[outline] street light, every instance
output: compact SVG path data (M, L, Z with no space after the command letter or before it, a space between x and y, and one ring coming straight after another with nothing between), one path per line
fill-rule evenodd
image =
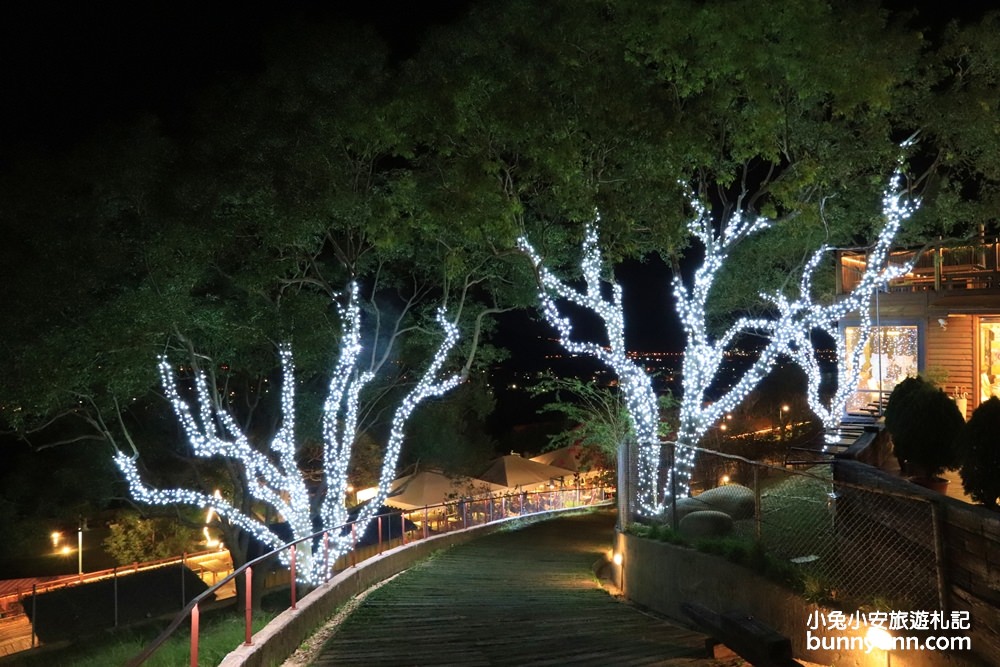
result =
M83 546L83 531L89 531L89 527L86 520L80 514L78 524L78 573L82 578L83 570L82 560Z

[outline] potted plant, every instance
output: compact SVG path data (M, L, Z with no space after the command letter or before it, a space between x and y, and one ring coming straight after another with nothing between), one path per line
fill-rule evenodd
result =
M995 511L999 509L997 501L1000 496L1000 444L1000 399L993 396L975 410L962 432L958 445L962 483L966 493L978 502Z
M902 381L892 392L886 410L886 427L890 434L895 454L903 471L912 476L912 481L932 489L943 492L949 483L938 475L946 469L956 468L958 462L957 439L964 425L964 419L953 400L940 388L918 377Z

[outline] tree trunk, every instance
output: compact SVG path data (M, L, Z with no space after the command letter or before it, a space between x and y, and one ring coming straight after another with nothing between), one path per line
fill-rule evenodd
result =
M250 547L253 543L247 533L231 526L223 526L223 532L235 570L243 566L253 557L261 554L250 554ZM255 612L260 612L267 572L273 560L269 559L253 567L251 577L251 609ZM243 614L246 607L246 577L244 572L235 578L236 590L236 606L237 614Z

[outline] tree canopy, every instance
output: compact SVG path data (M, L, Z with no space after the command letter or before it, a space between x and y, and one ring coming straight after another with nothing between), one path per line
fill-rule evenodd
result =
M598 209L607 260L658 254L678 270L701 249L689 246L685 187L695 187L721 218L740 205L783 222L742 249L720 287L720 313L747 311L758 289L786 282L820 239L845 246L868 242L877 219L877 199L900 139L918 134L911 186L928 199L909 232L912 243L937 235L963 236L992 220L999 195L997 14L928 34L870 4L775 0L762 3L613 0L473 2L461 20L429 30L418 48L402 57L370 30L355 25L288 21L270 34L263 69L217 82L167 125L153 115L102 128L61 155L24 158L8 168L0 185L0 262L7 320L0 352L0 414L7 426L37 446L92 440L124 448L130 435L142 447L177 440L156 389L155 356L164 352L185 365L194 357L214 368L220 388L261 433L274 429L278 411L265 400L277 372L276 343L292 342L303 387L319 398L339 331L333 303L338 286L355 277L367 296L366 351L382 379L364 416L374 430L410 367L435 344L427 323L439 303L460 313L466 354L478 347L477 363L488 364L500 353L483 345L493 312L534 303L533 275L514 243L525 231L553 263L568 263ZM469 387L454 398L485 409Z

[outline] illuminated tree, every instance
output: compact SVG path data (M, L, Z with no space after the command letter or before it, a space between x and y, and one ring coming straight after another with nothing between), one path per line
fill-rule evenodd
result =
M323 410L323 438L322 473L318 493L311 493L298 462L295 430L294 369L291 351L285 345L279 350L283 377L281 396L281 424L265 451L255 446L226 408L221 405L204 372L195 375L196 412L180 395L169 360L161 356L159 366L162 384L196 457L223 457L243 467L246 491L257 501L280 515L290 528L292 540L302 539L320 530L330 531L330 551L325 554L307 540L300 547L301 564L297 571L304 582L316 583L325 579L325 556L332 562L352 546L350 535L341 529L347 521L346 506L349 464L357 431L359 396L374 373L358 371L361 320L356 285L352 283L347 307L342 312L345 329ZM437 318L446 335L426 370L397 406L382 463L377 495L358 516L358 531L363 532L387 496L395 472L407 420L422 400L445 393L463 380L459 373L442 380L437 379L445 360L458 340L458 328L439 311ZM260 519L240 509L226 499L200 491L182 488L154 489L143 484L137 465L137 451L130 455L120 452L114 457L136 500L155 505L188 504L215 510L222 519L244 530L272 549L287 541ZM287 564L288 551L281 556Z
M542 262L541 258L525 237L519 240L519 247L528 254L536 269L541 287L539 295L546 320L558 331L562 344L570 353L591 356L609 366L618 376L620 389L629 415L639 454L639 506L650 512L657 512L658 498L657 472L659 468L660 451L658 431L659 421L658 401L649 377L642 367L628 358L625 344L621 286L612 282L610 298L605 297L602 276L602 263L596 226L589 226L584 240L582 264L585 288L582 292L557 278ZM599 317L604 327L608 345L574 339L570 319L562 315L555 298L560 298L587 309Z
M897 170L883 194L882 203L883 226L877 240L867 255L865 271L852 291L841 299L825 305L813 301L813 275L830 249L824 246L815 252L803 271L799 287L800 301L792 302L779 293L769 297L780 312L792 314L801 309L801 324L789 332L784 351L807 373L807 402L827 431L826 442L836 441L837 436L829 432L837 428L844 414L847 403L857 386L865 347L871 337L870 307L876 292L912 269L912 261L896 264L890 263L890 250L901 225L919 207L919 202L908 202L900 186L901 174ZM837 372L837 389L825 403L820 393L821 371L811 333L818 328L833 338L836 344ZM858 338L848 347L846 337L839 333L839 322L853 311L859 316Z
M689 285L678 271L672 280L675 303L685 337L679 427L673 462L664 479L660 480L661 446L657 433L659 416L656 397L648 374L626 356L621 286L611 281L609 298L605 298L603 268L595 225L588 227L583 245L582 272L586 288L579 290L554 276L525 237L520 240L520 247L531 259L538 274L543 315L559 333L563 346L572 353L591 356L608 365L617 375L638 443L638 508L647 515L662 513L672 495L687 496L695 452L693 448L709 429L740 404L784 355L793 354L801 363L815 366L814 352L808 338L815 327L831 327L852 311L866 309L875 289L908 270L904 267L887 267L888 251L900 224L913 210L903 202L897 171L882 201L886 222L858 288L845 298L825 306L813 301L812 278L828 248L819 248L804 268L798 298L793 300L780 293L759 295L774 307L772 317L740 317L723 335L714 338L709 334L708 303L715 281L735 246L754 234L770 227L772 221L738 210L723 221L718 232L709 210L693 196L690 203L695 214L688 223L688 231L703 246L704 256ZM741 335L760 334L767 340L754 361L728 390L710 399L709 393L717 384L726 356ZM571 323L555 300L562 299L594 313L603 324L608 345L574 339ZM832 413L836 407L825 408L817 399L818 407ZM814 377L818 400L818 367Z

